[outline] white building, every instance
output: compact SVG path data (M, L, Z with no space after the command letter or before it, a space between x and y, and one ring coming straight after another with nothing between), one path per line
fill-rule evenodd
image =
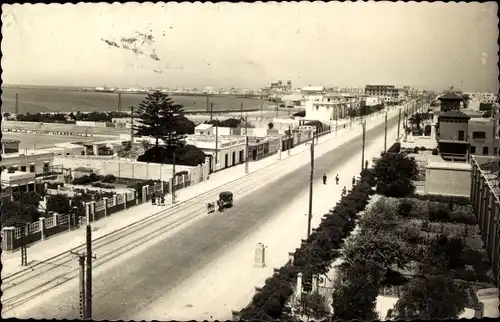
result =
M376 96L369 96L368 98L367 96L365 102L366 106L375 106L381 104L382 104L385 102L385 98L384 97Z
M347 117L350 109L355 109L359 108L362 97L360 96L352 96L343 94L327 95L317 96L315 100L310 100L305 102L306 112L305 120L316 120L326 122L334 121L336 119Z
M210 134L198 135L190 135L186 137L186 143L197 147L202 150L205 154L209 155L211 159L211 168L215 171L230 167L240 163L245 162L246 154L246 137L238 136L219 135L217 136Z
M305 101L319 101L326 93L326 88L322 86L308 86L301 89L301 93Z
M282 101L284 102L286 108L287 107L300 107L302 104L303 100L303 96L299 94L287 94L282 97Z
M2 164L1 183L2 187L21 187L28 191L34 191L36 178L52 172L54 157L54 153L47 151L28 150L23 153L14 153L4 154L2 158Z

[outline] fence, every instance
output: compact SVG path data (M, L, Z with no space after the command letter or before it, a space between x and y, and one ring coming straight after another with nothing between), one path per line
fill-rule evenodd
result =
M42 217L39 221L28 224L23 227L6 227L2 228L2 250L7 251L12 251L20 247L23 242L27 244L43 240L53 235L72 230L86 225L88 221L92 222L106 217L112 214L149 201L159 192L162 191L161 183L150 186L143 186L142 191L131 191L98 201L94 201L85 203L85 216L81 216L77 219L75 214L54 214L46 218ZM190 176L177 176L173 181L176 191L191 185ZM170 191L172 187L166 186L163 191ZM28 233L26 237L23 237L26 231Z

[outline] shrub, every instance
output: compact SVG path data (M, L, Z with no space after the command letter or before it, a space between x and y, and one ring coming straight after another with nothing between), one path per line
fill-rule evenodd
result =
M433 201L445 203L453 203L453 204L466 206L471 204L470 198L466 197L451 196L445 195L431 195L427 194L423 195L417 194L415 194L410 197L414 199Z
M196 166L205 162L206 154L200 149L195 146L191 145L184 145L186 146L178 147L175 151L175 163L178 165ZM165 148L160 146L161 147L153 147L137 158L137 161L154 163L173 164L173 150L169 150Z
M439 153L437 148L434 148L432 151L432 155L438 155Z
M62 194L58 194L54 195L50 195L47 199L46 209L49 211L53 211L60 214L65 214L69 213L71 209L69 201L71 199L67 196Z
M411 181L418 179L418 166L413 158L409 158L406 154L400 153L383 153L381 157L377 162L373 170L375 175L374 176L377 182L377 192L389 197L403 197L414 193L415 187Z
M99 182L95 182L97 183L92 183L91 185L92 187L101 188L112 189L115 187L112 185L106 184Z
M395 142L392 146L387 149L387 152L390 153L399 153L401 150L401 143L399 142Z
M115 182L117 178L113 175L109 174L111 175L105 175L102 179L101 181L107 183L111 183Z
M459 206L458 208L449 213L449 220L452 222L457 223L461 223L469 225L475 225L477 224L477 220L471 208L463 206Z
M414 147L413 152L413 153L418 154L419 150L419 148L418 147Z
M422 151L426 151L428 149L426 147L422 146L418 148L420 149L418 150Z
M343 240L355 227L355 220L359 212L363 210L372 191L371 185L363 180L367 177L366 171L362 180L355 185L349 195L342 198L334 210L330 212L320 224L318 228L296 252L293 267L286 266L281 269L279 276L274 276L267 280L261 292L255 295L249 305L241 311L242 320L250 320L255 319L266 320L283 318L286 304L293 291L292 287L295 283L296 276L299 271L304 274L303 280L305 289L309 286L312 275L327 271L330 264L339 256L338 250Z

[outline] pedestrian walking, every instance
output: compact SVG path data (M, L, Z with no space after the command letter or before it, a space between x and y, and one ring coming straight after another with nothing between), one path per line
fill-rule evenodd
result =
M325 173L322 178L323 180L323 184L326 185L327 179L327 177Z
M335 180L336 180L336 183L338 186L339 182L339 177L337 173Z
M347 194L347 190L345 185L342 191L342 196L346 196Z
M352 185L354 186L356 182L356 179L354 175L352 178Z
M365 169L367 169L369 164L369 162L367 159L365 162Z

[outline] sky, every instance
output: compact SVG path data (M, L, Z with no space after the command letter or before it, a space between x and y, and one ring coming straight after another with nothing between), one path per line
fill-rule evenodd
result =
M309 85L363 87L367 84L387 84L443 91L451 86L466 91L498 91L498 35L497 6L496 2L476 3L331 2L259 3L205 3L117 4L28 4L2 5L2 77L5 84L76 86L159 87L234 87L261 88L273 80L291 80L295 88Z

